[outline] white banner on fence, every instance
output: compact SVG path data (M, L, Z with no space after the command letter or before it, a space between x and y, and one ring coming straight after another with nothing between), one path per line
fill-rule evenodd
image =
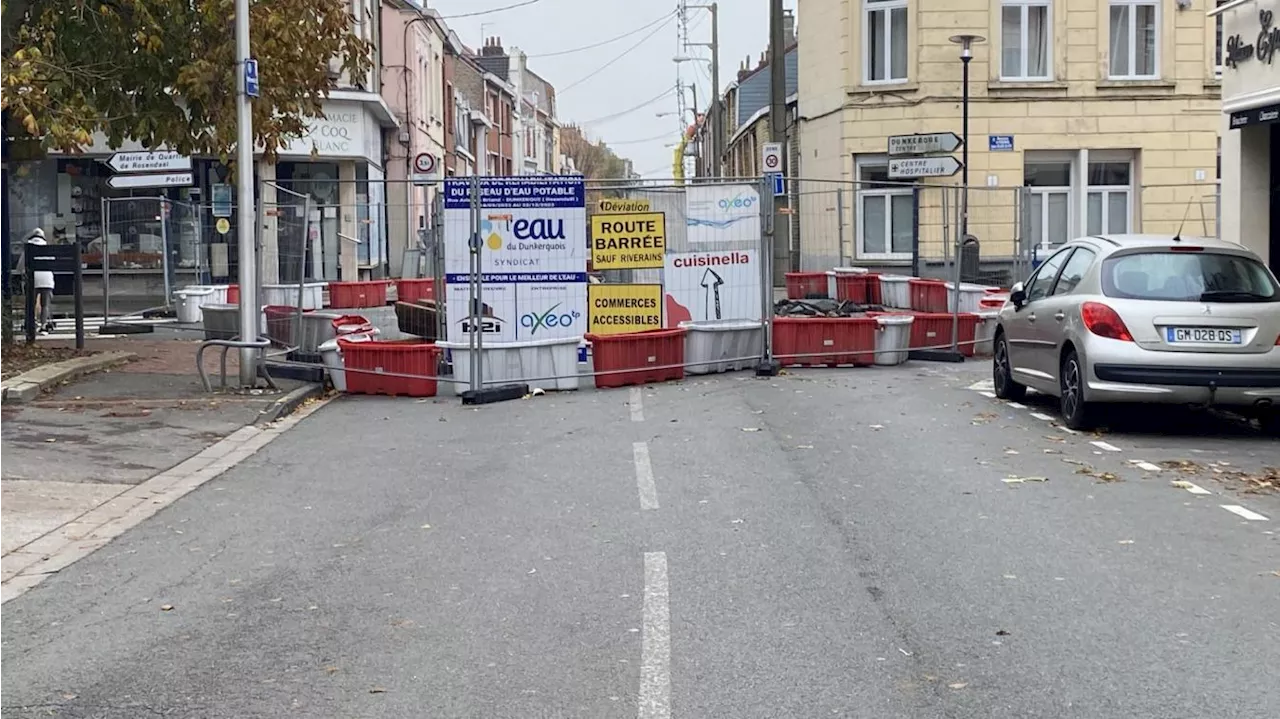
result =
M761 281L758 254L756 250L729 250L716 252L667 253L664 271L666 302L665 327L676 328L680 322L725 319L759 320L761 316Z
M586 332L587 293L586 288L587 234L584 179L577 177L523 177L519 178L482 178L480 223L482 300L494 316L484 324L486 340L514 341L569 338ZM471 233L470 178L445 180L444 239L448 341L464 343L470 329L468 306L469 241Z
M759 241L760 211L760 198L757 189L749 184L710 184L706 185L691 185L686 188L686 209L687 241L691 244L700 244L751 241Z

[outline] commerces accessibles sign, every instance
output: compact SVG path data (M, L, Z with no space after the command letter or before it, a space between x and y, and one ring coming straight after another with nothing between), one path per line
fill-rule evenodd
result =
M587 319L587 229L584 180L578 177L479 178L481 201L479 229L483 315L478 327L472 328L469 309L470 238L472 233L471 178L446 179L443 217L446 293L447 341L464 342L473 329L481 329L487 341L522 341L569 338L585 335Z

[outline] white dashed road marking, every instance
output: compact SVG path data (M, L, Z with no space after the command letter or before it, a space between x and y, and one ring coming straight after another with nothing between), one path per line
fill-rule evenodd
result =
M1142 460L1130 460L1130 464L1131 464L1145 471L1154 472L1162 471L1161 467L1152 463Z
M1219 505L1224 509L1250 521L1268 521L1267 517L1239 505Z
M1089 442L1094 446L1105 451L1112 452L1121 452L1122 450L1114 445L1104 441L1100 440Z
M646 552L644 556L644 576L643 627L640 683L638 699L638 719L670 719L670 659L669 594L667 560L664 552Z
M1055 419L1051 416L1043 413L1035 412L1031 412L1030 415L1034 418L1043 421L1052 421Z
M1185 482L1184 488L1190 493L1198 495L1211 495L1212 492L1191 482Z
M634 442L633 447L633 453L641 510L654 510L659 508L655 481L650 459L649 449L646 442Z
M631 421L636 422L640 422L644 420L642 395L643 396L642 388L637 387L631 387L629 395L629 403Z
M996 399L997 397L993 392L983 391L979 391L979 395L980 394L990 399Z
M1010 401L1007 404L1011 407L1018 409L1027 409L1027 406L1018 402Z

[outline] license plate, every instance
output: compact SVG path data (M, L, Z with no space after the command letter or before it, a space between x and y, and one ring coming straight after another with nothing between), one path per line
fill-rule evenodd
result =
M1168 327L1166 331L1167 341L1171 344L1211 344L1238 345L1242 342L1240 329L1204 328L1196 328Z

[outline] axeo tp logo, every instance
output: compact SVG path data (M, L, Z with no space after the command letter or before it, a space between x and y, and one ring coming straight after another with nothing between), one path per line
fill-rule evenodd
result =
M726 198L719 200L718 205L721 210L728 213L737 210L747 210L752 208L757 201L756 197L744 193L731 198Z
M557 312L561 303L557 304L541 312L530 312L522 315L520 319L520 326L528 330L531 337L541 329L567 328L572 326L582 316L578 310Z

